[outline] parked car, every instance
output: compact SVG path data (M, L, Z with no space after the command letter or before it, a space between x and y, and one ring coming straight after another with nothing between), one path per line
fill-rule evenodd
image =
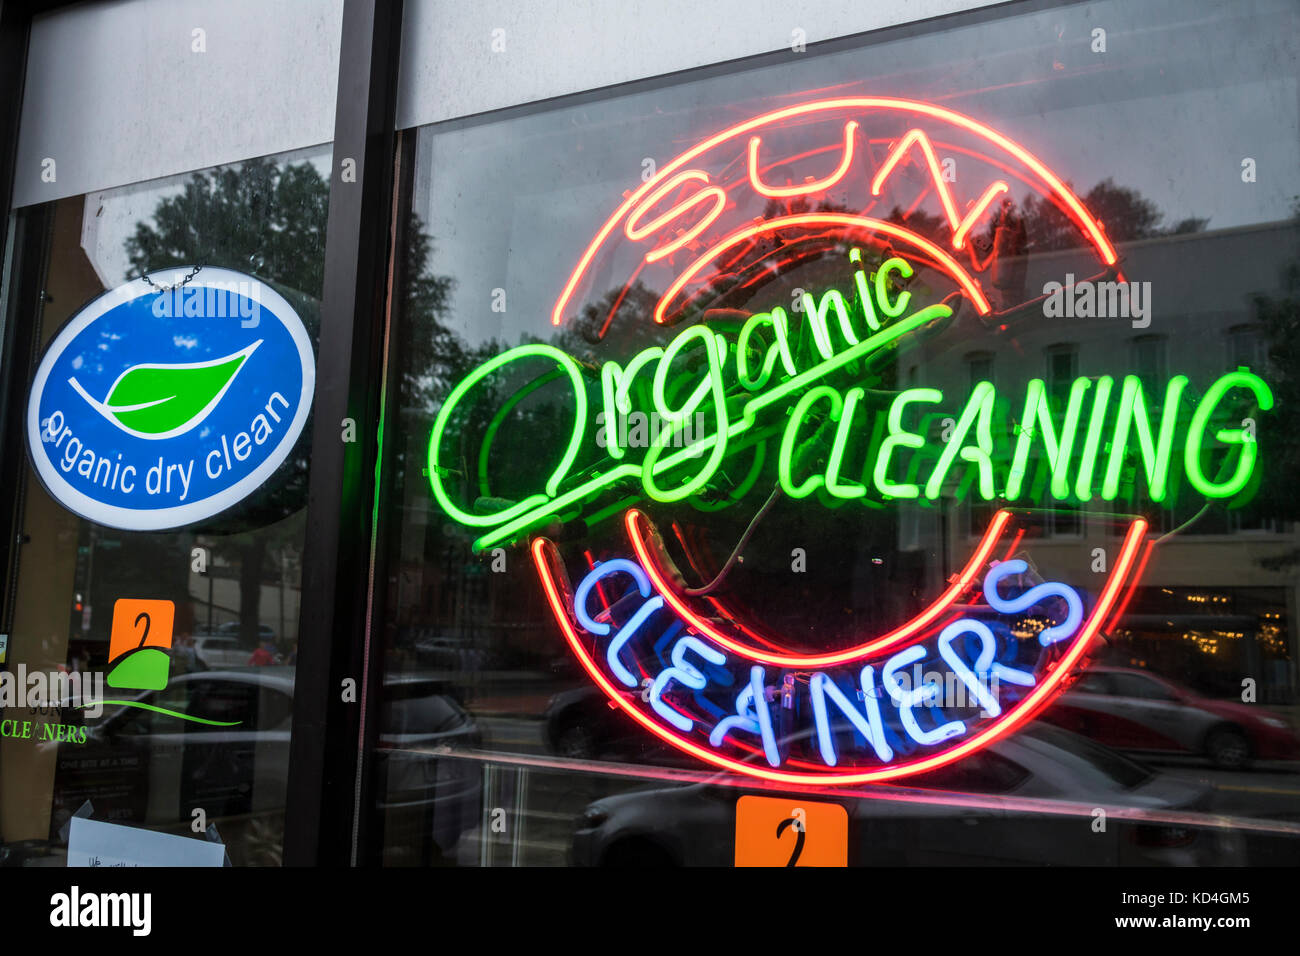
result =
M195 656L207 669L221 669L245 666L251 653L250 649L239 643L236 637L224 635L199 635L194 638Z
M557 693L551 698L544 713L545 738L551 750L559 755L576 759L593 759L603 755L615 746L627 747L629 740L642 741L649 737L624 715L609 706L609 698L598 688L589 685Z
M417 660L423 665L447 671L473 671L482 669L487 664L487 655L483 649L474 646L467 641L433 636L422 636L415 641L413 645Z
M873 786L846 793L791 796L792 808L807 800L827 800L844 804L849 816L849 865L1010 864L1112 865L1123 864L1192 865L1245 863L1244 842L1237 832L1152 820L1144 823L1115 815L1100 832L1090 811L1079 808L1124 808L1150 812L1208 810L1212 790L1202 782L1163 775L1128 757L1050 725L1036 723L955 763L905 781L906 786ZM733 865L736 802L744 793L775 794L722 784L723 774L705 783L616 795L588 805L573 838L572 860L579 865ZM1063 802L1074 805L1068 812L1051 812ZM950 800L932 791L950 791Z
M241 636L241 622L235 621L219 625L214 632L216 635L237 638ZM275 633L269 626L262 624L257 627L257 642L275 639Z
M1300 757L1300 739L1285 720L1257 705L1211 699L1164 678L1142 670L1092 666L1046 712L1045 719L1111 747L1133 752L1205 755L1219 768L1236 769L1247 766L1251 759L1295 759Z
M696 761L679 750L666 744L647 732L611 703L608 697L597 687L589 685L558 693L551 698L544 713L544 739L552 752L571 759L612 759L636 763L650 762L692 768L698 766Z

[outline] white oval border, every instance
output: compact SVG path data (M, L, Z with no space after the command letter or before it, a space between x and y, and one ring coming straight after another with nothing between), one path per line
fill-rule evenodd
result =
M46 454L40 437L39 408L47 380L54 364L74 338L109 310L154 291L141 277L108 291L84 307L58 332L46 348L29 390L27 416L27 442L30 459L50 495L61 505L81 517L107 527L137 531L173 530L220 513L246 498L262 485L289 455L304 426L314 394L315 374L314 354L303 321L290 304L263 280L227 269L203 269L205 281L254 282L260 287L259 304L273 315L289 333L297 347L303 374L298 406L287 433L262 464L236 484L206 498L183 505L154 510L125 508L103 504L75 489L62 476ZM152 272L149 277L158 285L170 285L183 280L189 268Z

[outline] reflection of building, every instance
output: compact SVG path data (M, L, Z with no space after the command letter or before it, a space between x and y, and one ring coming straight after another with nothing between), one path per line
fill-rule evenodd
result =
M1246 365L1266 378L1267 344L1256 321L1252 296L1278 294L1283 268L1295 259L1300 232L1292 221L1252 227L1143 240L1118 246L1126 279L1151 283L1150 327L1137 328L1126 318L1046 318L1037 309L1002 333L989 330L968 316L954 329L901 358L909 381L932 383L961 402L972 382L987 378L1009 399L1013 414L1030 378L1043 378L1050 388L1079 376L1136 374L1143 379L1154 405L1169 376L1188 375L1193 396L1224 372ZM1290 523L1266 513L1263 506L1232 511L1220 503L1156 549L1107 656L1116 663L1149 668L1219 695L1239 695L1244 677L1255 679L1261 702L1290 700L1296 683L1298 568L1270 569L1261 562L1300 546L1300 538ZM1114 548L1115 541L1089 512L1145 510L1151 517L1153 536L1170 532L1196 515L1204 501L1184 486L1170 509L1148 510L1142 498L1089 503L1021 500L1018 505L1060 509L1043 517L1043 540L1035 543L1033 556L1045 576L1055 571L1077 578L1092 558L1094 548ZM1080 280L1102 271L1079 250L1030 255L1025 298L1037 297L1045 284L1072 273ZM950 506L948 566L965 561L971 537L981 533L993 506L976 500ZM920 543L939 534L935 518L922 514ZM1269 449L1262 446L1258 467L1269 482ZM1225 276L1223 263L1233 263L1234 272Z
M199 634L213 632L224 625L237 624L240 619L241 587L238 568L216 557L205 572L191 571L189 578L189 594L194 607L194 633ZM287 650L297 638L297 626L301 597L300 583L296 574L292 574L279 564L281 557L271 553L267 558L261 580L258 601L260 627L269 628Z

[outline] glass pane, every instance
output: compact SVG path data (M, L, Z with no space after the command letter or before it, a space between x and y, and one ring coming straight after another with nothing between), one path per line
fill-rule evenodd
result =
M0 859L9 864L63 861L70 815L193 837L197 818L211 825L235 865L280 863L299 612L307 479L310 459L310 390L319 320L330 150L325 146L55 202L22 214L53 218L47 248L20 251L47 261L43 310L9 319L37 324L48 385L33 385L34 397L71 384L54 413L33 397L42 433L29 458L48 470L27 469L22 508L24 537L17 561L11 630L3 660L11 675L63 675L82 684L48 684L54 710L33 725L76 728L51 744L6 735L0 742L0 788L4 817ZM80 325L96 309L103 315L84 327L99 345L82 352Z
M388 729L380 737L373 859L394 863L734 863L751 843L745 798L786 792L848 808L847 859L859 862L1235 863L1299 857L1287 816L1296 758L1295 506L1289 394L1298 194L1294 7L1260 0L1230 8L1204 2L1070 5L858 44L419 130L394 359L400 384L385 435L393 494L378 504L390 530L384 627ZM1012 792L1040 813L993 814L975 831L937 790ZM1099 801L1134 811L1118 842L1085 841L1076 808ZM1173 847L1146 837L1188 811L1200 815L1195 835ZM1170 681L1138 699L1120 695L1117 683L1149 673ZM1278 800L1236 785L1248 765L1278 791ZM900 815L886 797L913 786L929 795ZM1273 176L1243 181L1242 143ZM401 680L427 688L427 704L396 703ZM1091 50L1094 26L1114 20L1105 57Z

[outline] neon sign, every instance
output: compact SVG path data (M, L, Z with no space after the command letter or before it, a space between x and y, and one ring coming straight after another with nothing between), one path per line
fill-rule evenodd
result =
M1144 518L1122 518L1117 556L1100 587L1042 579L1018 550L1031 520L1016 504L1171 499L1183 484L1206 498L1229 500L1250 486L1259 450L1244 418L1273 407L1270 386L1246 367L1200 383L1181 373L1161 383L1103 373L1050 384L1039 377L1012 391L978 379L961 395L918 384L894 385L885 373L901 353L963 321L991 328L1012 308L987 282L997 252L972 240L1018 181L1067 214L1100 266L1118 272L1118 258L1099 224L1058 177L1024 148L967 116L915 101L857 96L788 107L738 124L685 151L625 198L582 253L551 311L555 326L613 273L625 283L584 310L596 339L640 345L599 363L544 342L525 343L482 364L451 389L431 429L427 463L431 492L444 513L473 533L475 550L526 540L547 602L572 652L594 682L636 722L672 745L714 765L786 783L855 783L895 779L951 763L1016 729L1048 703L1120 614L1152 551ZM809 652L705 590L687 588L651 516L665 509L717 510L743 499L763 478L790 500L885 509L902 502L933 503L964 496L1000 504L966 564L931 603L902 624L855 636L845 646ZM561 432L534 484L499 495L491 477L505 421L543 398ZM938 149L978 157L994 174L961 193L942 175ZM645 327L662 327L661 344L648 345L621 326L634 288ZM646 444L607 424L646 412L664 424ZM553 529L570 525L584 542L582 570L572 570ZM927 235L910 226L899 197L938 209ZM772 141L808 143L831 130L825 144L782 161ZM590 551L596 529L618 514L622 530ZM778 282L791 273L817 276L813 289Z

